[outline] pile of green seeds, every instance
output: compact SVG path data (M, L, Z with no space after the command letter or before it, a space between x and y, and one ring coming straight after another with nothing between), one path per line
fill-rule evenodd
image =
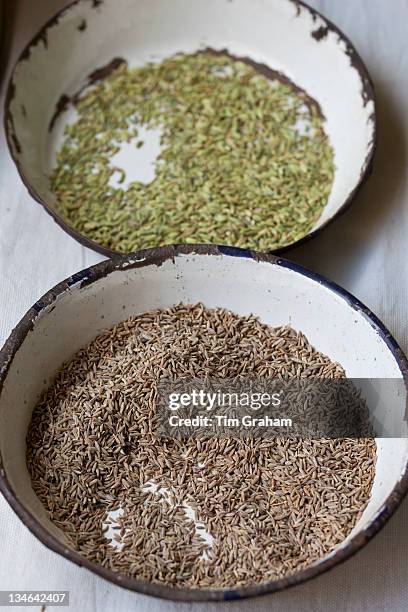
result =
M235 587L264 583L297 572L325 556L348 536L369 501L375 470L376 444L374 439L219 438L207 437L179 439L157 437L155 403L159 379L202 377L302 378L306 376L334 379L345 377L343 368L312 347L304 336L289 327L271 328L253 317L240 317L227 310L180 304L168 310L149 312L130 318L99 336L62 368L52 386L44 393L34 411L27 438L27 464L34 489L54 524L64 533L70 545L88 559L114 571L140 580L190 588Z
M123 252L171 243L194 242L228 244L261 250L275 249L296 241L309 232L320 216L330 194L334 174L333 151L323 128L323 120L317 107L303 94L277 78L270 80L248 63L208 51L193 55L180 54L162 61L131 69L123 62L105 78L86 90L75 102L78 115L75 121L65 128L65 134L50 181L60 215L74 228L108 249ZM123 185L125 171L113 165L111 160L126 142L139 149L145 145L139 134L141 125L145 129L160 130L160 153L155 163L155 177L149 184L137 181Z

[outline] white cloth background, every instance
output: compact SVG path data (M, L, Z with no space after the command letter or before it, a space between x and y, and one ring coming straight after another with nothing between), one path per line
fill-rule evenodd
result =
M337 281L366 303L387 325L407 352L408 346L407 314L408 310L408 185L407 181L408 79L408 49L407 44L408 0L314 0L309 2L335 22L352 40L362 55L372 75L378 97L380 137L374 175L347 213L315 240L287 254L291 258ZM70 589L71 608L81 612L128 611L169 612L230 610L251 612L269 610L354 610L406 610L408 606L407 562L408 558L408 502L404 504L380 534L359 554L331 572L311 582L283 593L243 602L212 605L173 604L141 596L111 585L49 551L31 535L1 497L0 505L0 590L45 589ZM0 136L0 343L4 341L26 310L51 286L80 269L99 261L101 257L82 247L59 228L38 204L33 202L21 182L10 159L2 130ZM7 75L21 47L53 13L67 2L61 0L13 0L17 5L12 44L8 59Z

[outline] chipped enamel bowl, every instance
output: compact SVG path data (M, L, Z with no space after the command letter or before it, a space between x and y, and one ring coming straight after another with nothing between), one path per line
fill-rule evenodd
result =
M52 525L32 488L25 462L25 438L32 410L41 392L47 388L61 365L105 329L132 315L177 304L202 302L206 307L225 307L240 315L256 314L263 322L275 326L289 324L305 333L313 346L344 366L348 377L396 378L403 384L407 383L407 360L387 330L364 306L349 294L321 277L287 261L238 249L223 247L190 245L141 251L127 257L108 260L74 275L51 290L34 305L14 330L0 354L0 489L14 510L30 530L49 548L114 583L139 592L173 600L206 601L239 599L284 589L314 577L342 562L364 546L378 531L398 507L408 488L408 437L377 439L377 464L371 499L361 518L348 537L326 557L292 576L265 584L244 588L189 590L142 582L120 575L87 560L68 546L62 533ZM384 403L387 407L393 398L386 396Z
M182 52L192 53L203 48L228 51L235 56L248 58L282 73L319 104L326 119L326 130L335 151L336 173L331 195L319 220L305 238L309 238L321 230L349 204L369 172L374 152L376 127L373 91L368 73L356 51L340 31L316 12L297 0L118 0L79 0L55 16L36 36L21 54L9 84L5 110L5 126L10 152L29 191L67 232L85 245L107 255L113 252L77 232L60 217L47 178L55 161L55 153L61 143L63 128L72 119L73 109L66 101L96 79L103 77L113 60L123 58L133 67ZM152 134L152 142L148 141L143 154L124 152L120 160L130 180L152 180L152 160L157 154L157 140Z

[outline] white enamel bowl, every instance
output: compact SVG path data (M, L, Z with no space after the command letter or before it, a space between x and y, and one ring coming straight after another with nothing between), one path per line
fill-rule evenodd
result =
M48 176L55 161L55 153L61 142L64 125L72 119L73 111L70 105L65 113L66 101L95 79L95 71L109 66L114 58L124 58L132 68L181 52L192 52L208 47L217 50L227 50L237 57L247 57L282 73L319 104L326 119L326 130L335 151L335 179L329 200L314 228L305 238L312 236L345 209L370 171L375 145L376 128L374 95L369 76L360 58L350 43L338 29L313 10L296 0L149 0L78 0L57 15L37 35L22 53L10 81L5 110L5 126L10 152L27 187L34 198L39 201L62 227L85 245L110 256L112 252L75 231L57 214L55 197L50 190ZM149 176L151 172L151 161L148 155L132 163L135 154L124 153L122 161L130 179Z
M78 351L105 329L132 315L177 304L203 302L206 307L224 307L241 315L256 314L264 322L274 326L288 324L305 333L312 345L344 366L349 377L394 378L406 383L407 361L390 334L374 316L352 296L320 277L284 260L226 247L191 245L150 250L104 262L76 274L50 291L31 309L14 330L0 354L0 488L14 510L33 533L49 548L115 583L139 592L175 600L219 600L243 598L282 589L314 577L341 562L358 550L376 533L396 509L406 492L408 484L408 438L377 439L378 456L371 500L351 534L327 557L294 575L265 585L246 588L221 590L184 590L136 581L93 564L68 547L63 535L50 521L33 491L25 462L25 439L32 410L41 392L50 384L58 369ZM384 406L392 402L392 397L384 399Z

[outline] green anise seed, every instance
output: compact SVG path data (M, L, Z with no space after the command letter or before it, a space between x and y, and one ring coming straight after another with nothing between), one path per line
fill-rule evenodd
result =
M292 87L277 80L269 80L250 65L223 55L201 53L193 55L180 54L162 61L131 69L124 64L82 96L77 102L78 118L65 129L65 135L50 181L59 212L72 227L112 251L126 252L173 242L208 242L233 245L260 250L272 250L294 242L306 235L318 220L331 192L334 174L333 150L323 128L323 120L314 106ZM134 149L143 152L144 138L139 132L140 128L161 130L161 151L155 163L155 178L149 183L135 181L125 184L126 175L123 169L113 166L112 159L124 143L134 143Z

